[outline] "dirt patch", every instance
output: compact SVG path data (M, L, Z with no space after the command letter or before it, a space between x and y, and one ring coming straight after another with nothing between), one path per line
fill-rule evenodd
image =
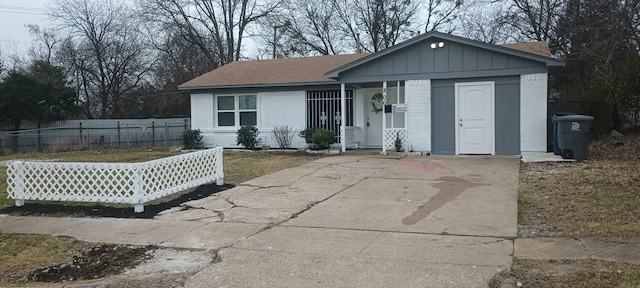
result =
M92 248L78 256L74 256L72 261L38 270L32 272L26 276L26 279L18 279L23 280L39 282L62 282L78 280L92 280L122 273L126 268L130 268L135 266L150 258L148 251L152 251L157 248L152 246L142 247L107 245L101 245Z
M495 288L518 287L622 287L636 287L640 286L640 264L622 263L597 260L527 260L516 258L512 267L508 270L502 272L495 276L489 283L489 287Z
M132 206L128 205L108 205L68 204L52 202L48 202L32 203L28 200L25 206L20 207L12 206L0 209L0 214L8 214L18 216L39 216L62 217L101 217L124 218L140 218L149 219L153 218L159 213L168 209L179 206L181 204L190 201L205 198L235 186L228 184L220 186L213 184L205 184L181 194L171 195L172 199L166 201L162 199L155 201L148 205L145 205L143 213L135 213Z
M188 278L208 265L216 259L216 255L208 251L170 248L163 248L152 246L115 245L99 243L88 243L65 237L57 237L33 235L0 234L0 287L32 284L37 283L107 283L112 284L116 287L127 287L131 288L140 287L180 287ZM46 245L38 244L45 241Z

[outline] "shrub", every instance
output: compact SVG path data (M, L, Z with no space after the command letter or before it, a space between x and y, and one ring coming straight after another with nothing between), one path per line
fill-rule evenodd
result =
M313 134L319 129L315 127L309 127L299 132L299 134L298 134L300 137L305 139L305 143L310 144L312 144L313 143L312 138Z
M182 140L183 148L186 149L198 149L203 148L204 143L202 142L203 137L200 130L198 129L194 129L196 130L187 130L183 132L182 136Z
M248 149L255 150L260 141L258 137L259 133L258 129L254 126L242 126L237 133L237 144L243 146Z
M318 149L328 149L335 141L335 136L333 132L329 130L325 129L319 129L313 133L312 138L312 143L316 145Z
M402 150L403 146L402 140L399 135L399 132L397 132L396 138L394 144L396 152L400 152Z
M291 143L296 132L296 130L291 127L287 126L277 126L273 128L272 133L272 137L277 144L278 144L281 149L289 148L291 147Z

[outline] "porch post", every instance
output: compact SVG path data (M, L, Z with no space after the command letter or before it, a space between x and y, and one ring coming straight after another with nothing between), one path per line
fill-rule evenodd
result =
M342 152L346 152L346 120L347 116L346 111L346 88L344 83L341 83L341 123L340 134L341 150Z
M386 117L385 110L387 102L387 81L383 81L383 91L382 89L383 97L383 102L382 113L383 111L382 120L382 150L383 154L386 154L386 144L385 135L386 121Z

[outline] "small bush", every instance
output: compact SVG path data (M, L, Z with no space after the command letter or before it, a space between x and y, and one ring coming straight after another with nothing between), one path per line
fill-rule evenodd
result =
M182 140L183 148L186 149L198 149L202 148L204 144L202 140L203 138L199 129L194 129L196 130L187 130L183 132L182 136Z
M403 148L403 145L402 140L399 135L399 132L397 132L396 138L394 144L396 151L396 152L400 152Z
M331 144L335 143L335 135L332 131L325 129L319 129L313 133L312 138L312 143L316 145L318 149L326 149L330 148Z
M312 138L313 134L319 129L315 127L309 127L299 132L298 136L304 139L305 139L305 143L310 144L312 144L313 143Z
M293 127L285 126L277 126L273 128L272 133L272 137L274 140L279 146L282 149L290 148L291 147L291 143L295 135L296 131Z
M259 133L258 129L254 126L242 126L237 133L237 144L243 146L248 149L255 150L260 143L260 139L258 137Z

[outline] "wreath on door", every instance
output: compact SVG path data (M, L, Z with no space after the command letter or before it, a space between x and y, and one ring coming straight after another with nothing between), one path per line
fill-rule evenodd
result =
M371 111L376 113L376 114L382 111L382 106L383 94L381 93L377 93L373 95L371 101L372 106L372 110Z

